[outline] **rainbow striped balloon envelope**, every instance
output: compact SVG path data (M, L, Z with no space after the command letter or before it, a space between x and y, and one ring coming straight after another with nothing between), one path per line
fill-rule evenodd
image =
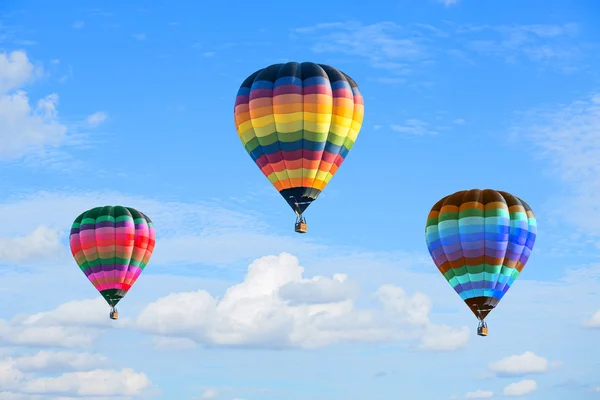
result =
M234 109L235 122L238 134L247 152L268 179L297 214L301 215L319 195L336 172L353 146L361 128L364 112L363 98L355 81L344 73L330 66L321 64L289 62L284 64L275 64L259 70L248 77L239 88Z
M536 220L532 210L527 203L517 197L503 191L473 189L468 191L460 191L443 198L434 205L428 216L426 227L426 240L429 252L436 266L445 278L478 318L482 321L504 296L527 263L535 242L537 229Z
M144 214L132 208L119 206L107 206L94 208L83 213L76 218L72 226L70 234L70 247L74 258L82 271L111 307L115 307L136 281L150 260L155 244L155 229L151 220Z

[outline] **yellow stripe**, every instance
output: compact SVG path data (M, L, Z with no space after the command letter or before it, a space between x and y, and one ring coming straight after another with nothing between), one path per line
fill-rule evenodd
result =
M264 127L274 123L274 121L273 114L272 114L257 118L253 118L251 119L252 125L255 129Z
M254 129L255 134L259 141L260 143L260 139L265 137L277 131L276 129L275 122L260 128L256 127Z
M278 122L276 126L277 130L277 132L282 133L290 133L298 131L302 129L303 127L303 121L301 120L297 121L288 123L284 123Z

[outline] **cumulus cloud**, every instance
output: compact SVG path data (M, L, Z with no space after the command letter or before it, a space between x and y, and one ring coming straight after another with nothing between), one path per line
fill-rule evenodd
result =
M122 326L127 324L127 320L112 321L107 318L107 306L102 298L92 300L74 301L63 304L51 311L27 315L22 314L14 317L10 320L0 320L0 342L13 345L26 346L45 346L69 348L74 347L83 347L92 345L103 332L103 330L112 325Z
M529 374L538 374L547 372L550 365L549 361L546 358L538 356L532 352L527 351L522 354L510 356L495 362L489 363L489 369L499 376L523 376Z
M469 392L465 394L464 398L467 399L484 399L493 397L493 392L491 391L477 390L474 392Z
M523 380L518 382L507 385L503 390L503 394L507 396L522 396L533 392L537 389L537 385L536 381L532 380Z
M0 53L0 158L9 159L19 158L30 151L42 149L48 146L55 147L61 144L66 137L67 127L59 122L57 116L58 94L51 94L39 99L35 105L30 104L30 100L25 91L19 89L25 84L32 82L41 74L41 69L34 66L23 51L14 51L10 53Z
M384 285L375 293L375 297L382 306L380 310L365 310L357 309L352 298L356 292L342 286L349 280L343 275L337 275L333 278L319 277L308 279L303 277L304 269L298 263L298 258L283 252L280 256L267 256L254 261L248 268L248 272L243 282L229 288L219 300L205 291L175 293L150 303L139 315L136 326L141 330L158 335L192 339L198 344L268 348L317 348L345 341L376 341L427 338L428 330L435 329L450 332L450 328L433 326L428 317L432 301L420 292L409 297L403 290L392 285ZM441 340L425 339L421 347L442 350L453 350L467 343L463 335L452 333L449 339ZM293 295L293 301L281 296L280 291L284 288L287 296ZM323 291L328 288L333 290L332 296Z
M151 387L151 382L145 374L136 372L128 368L118 371L97 369L81 372L69 372L54 376L35 377L20 371L17 361L10 359L0 360L0 387L4 390L2 398L13 399L25 398L29 399L36 398L35 395L99 396L127 396L140 395L145 390Z
M27 83L31 82L42 74L42 69L33 65L29 60L25 52L23 51L14 51L10 53L0 53L0 93L5 93L20 87Z
M584 322L584 326L590 328L600 328L600 311L597 311L596 313L592 315L592 317L585 321Z
M107 120L108 116L105 112L96 112L86 117L86 120L87 124L93 127L99 126Z
M48 228L42 225L37 227L28 235L9 238L4 238L0 237L0 262L21 262L33 260L38 261L59 256L65 254L64 248L61 242L61 234L56 230Z

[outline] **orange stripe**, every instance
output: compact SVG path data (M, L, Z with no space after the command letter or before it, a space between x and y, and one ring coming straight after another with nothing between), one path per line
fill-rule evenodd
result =
M273 114L273 108L269 106L269 107L250 108L250 117L253 119L271 115Z
M263 97L262 98L254 99L249 102L249 109L265 107L270 106L268 107L272 106L272 98L266 97L267 98Z

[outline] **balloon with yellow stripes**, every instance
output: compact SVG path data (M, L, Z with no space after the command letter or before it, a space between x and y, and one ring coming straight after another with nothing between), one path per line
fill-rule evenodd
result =
M306 233L306 222L302 214L306 209L320 194L336 172L353 146L361 128L364 112L364 100L355 81L343 72L324 64L288 62L269 66L250 75L242 84L237 95L234 111L236 129L245 149L267 178L279 192L297 215L296 232Z

